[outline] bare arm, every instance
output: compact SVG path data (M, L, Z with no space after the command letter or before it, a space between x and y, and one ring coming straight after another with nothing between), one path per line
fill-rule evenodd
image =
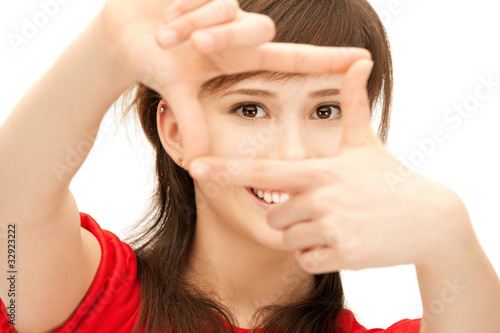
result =
M426 264L416 265L418 279L424 312L421 328L422 333L454 332L458 333L477 332L497 332L500 328L500 281L494 269L480 245L472 229L468 215L463 206L462 210L458 208L449 217L456 217L455 221L456 229L447 232L448 239L435 247L435 259ZM457 202L462 202L458 198Z
M186 146L190 146L191 157L205 153L199 143L199 136L207 132L197 94L202 83L219 75L256 70L313 73L341 72L357 59L371 56L365 50L294 45L266 44L275 36L274 23L266 16L242 12L236 5L229 6L223 15L218 15L218 1L211 1L189 13L190 17L178 19L172 24L179 33L176 47L164 48L157 44L158 31L164 23L164 13L171 2L162 0L108 0L96 20L77 38L48 71L28 92L15 108L0 129L0 227L5 229L8 224L17 223L17 237L17 307L16 329L20 332L50 331L61 325L70 318L91 285L100 261L100 248L95 237L81 227L76 204L68 188L70 181L83 162L95 139L98 127L107 109L133 81L142 81L166 97L179 125ZM192 41L187 41L196 30L205 30L212 34L216 41L215 49L208 53L200 52ZM6 271L6 247L0 248L0 270ZM0 298L7 300L7 279L0 281ZM244 32L248 39L233 38ZM52 304L49 312L46 307L48 300ZM209 18L206 22L198 17ZM196 26L204 21L205 26Z
M106 49L95 30L91 24L68 48L48 71L37 81L20 101L0 128L0 154L3 162L0 166L0 218L2 222L20 219L36 215L41 223L59 209L59 205L68 195L68 186L71 180L85 159L93 143L102 118L108 109L130 83L121 78L114 72L110 62L107 58Z
M54 328L69 317L84 296L94 277L100 261L100 247L95 238L85 230L81 229L78 209L68 187L71 180L82 164L94 142L100 122L110 106L130 83L117 75L107 57L106 50L95 30L95 25L91 24L68 48L48 71L36 82L18 104L0 128L0 222L3 229L9 224L16 223L16 268L18 272L16 279L16 329L20 332L46 331ZM9 281L0 279L0 296L6 305L10 299L7 294ZM0 265L3 273L7 272L7 246L2 245ZM51 311L45 311L48 300L51 305Z
M380 143L371 129L369 101L365 85L372 66L367 60L359 60L350 67L344 78L341 95L343 128L339 152L334 157L293 161L267 160L263 159L239 160L216 157L203 157L192 161L190 173L195 179L209 181L225 170L229 164L238 165L238 172L230 175L232 184L262 188L276 188L292 192L291 197L268 211L267 223L278 232L282 232L283 248L296 251L297 262L309 274L320 274L346 269L357 269L392 266L411 263L416 265L424 312L421 333L441 333L500 332L500 281L479 243L475 234L467 211L462 201L453 190L414 172L401 179L396 190L390 186L385 175L404 166Z

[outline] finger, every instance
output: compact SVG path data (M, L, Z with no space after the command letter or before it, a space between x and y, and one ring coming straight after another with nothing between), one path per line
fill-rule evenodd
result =
M286 201L274 206L268 211L267 218L268 224L273 228L279 230L283 230L288 228L297 223L304 221L314 220L320 216L320 215L316 208L317 206L312 200L310 192L304 192L293 196Z
M240 12L242 18L221 26L216 26L196 31L190 36L196 49L201 52L213 52L217 50L242 48L246 48L259 45L273 40L276 32L275 24L268 16L259 14L249 13L244 13ZM208 37L212 42L207 48L203 43Z
M228 56L224 58L224 63L227 74L239 72L263 70L278 72L322 74L320 73L345 73L351 64L355 61L362 58L371 58L370 52L364 49L347 47L328 47L289 43L268 43L260 46L247 49L230 50Z
M165 22L171 22L181 16L185 13L195 9L205 4L212 0L175 0L168 8L165 14Z
M196 9L184 14L180 17L172 22L162 27L157 38L161 47L170 47L180 43L188 39L192 32L199 29L229 22L236 18L238 11L238 6L225 6L221 11L219 1L211 1Z
M376 137L371 127L371 116L369 99L367 91L367 83L373 67L373 61L365 59L355 61L345 74L341 90L342 120L342 135L339 149L344 149L348 147L363 144L370 142L377 141Z
M288 161L276 160L235 160L213 157L202 157L193 161L189 167L189 172L193 178L211 180L215 178L215 175L223 173L229 177L229 182L235 185L239 185L266 190L275 190L290 191L294 193L302 192L311 187L314 187L325 179L321 176L324 171L317 160Z
M182 139L183 156L185 157L187 166L192 159L198 156L205 155L208 151L208 141L209 135L204 113L196 92L189 87L180 83L171 87L164 95L166 101L174 114L178 124L180 135Z
M288 249L304 251L313 248L321 246L330 246L330 242L334 242L333 232L325 232L321 226L321 221L302 221L291 226L283 232L283 238L284 244Z
M297 252L296 257L297 261L302 268L307 272L311 274L323 274L337 271L342 268L340 259L335 249L328 246L319 246L319 247Z
M231 12L235 10L239 9L239 4L237 0L217 0L213 1L207 0L177 0L168 7L165 17L167 22L171 22L176 19L180 17L184 14L188 12L196 9L210 2L213 3L213 9L215 14L223 16L226 16L228 11Z

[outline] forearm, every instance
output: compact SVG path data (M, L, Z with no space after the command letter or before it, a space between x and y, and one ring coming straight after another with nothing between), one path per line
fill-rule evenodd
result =
M19 214L30 214L31 210L42 216L54 210L67 191L70 181L85 159L95 139L100 122L108 109L130 83L116 73L93 22L63 53L47 72L35 83L20 101L0 128L0 154L1 158L0 171L0 221L7 221L14 217L19 218Z
M462 243L461 250L451 254L445 259L432 265L417 265L417 274L424 311L421 332L430 333L443 333L497 332L500 327L500 282L496 273L474 235L469 243ZM440 247L437 252L446 249Z

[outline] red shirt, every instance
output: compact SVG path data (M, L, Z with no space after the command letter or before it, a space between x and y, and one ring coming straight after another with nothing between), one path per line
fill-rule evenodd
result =
M136 274L137 266L135 254L129 245L121 241L114 233L102 229L90 215L80 212L81 226L91 232L99 241L102 251L101 262L93 282L84 299L68 321L61 327L53 331L58 333L67 332L83 333L90 332L113 332L128 333L132 332L139 315L140 293L140 285ZM398 322L387 329L374 329L368 330L359 324L351 311L344 309L337 319L337 324L346 331L352 333L419 333L420 319L411 320L407 319ZM0 332L16 332L13 325L9 324L7 310L0 298ZM248 329L236 329L240 333L250 333Z

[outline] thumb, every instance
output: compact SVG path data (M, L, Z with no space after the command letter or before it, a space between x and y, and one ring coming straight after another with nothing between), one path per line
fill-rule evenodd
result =
M373 60L362 59L355 62L350 66L345 75L341 90L342 120L342 135L340 145L340 149L344 149L351 146L357 146L377 139L371 127L371 112L369 98L367 90L367 83L373 67Z
M180 83L174 86L170 87L165 95L167 101L178 123L179 129L183 144L183 153L187 166L196 157L204 155L208 152L209 142L208 128L206 123L205 114L198 98L198 93L197 89L189 85Z

